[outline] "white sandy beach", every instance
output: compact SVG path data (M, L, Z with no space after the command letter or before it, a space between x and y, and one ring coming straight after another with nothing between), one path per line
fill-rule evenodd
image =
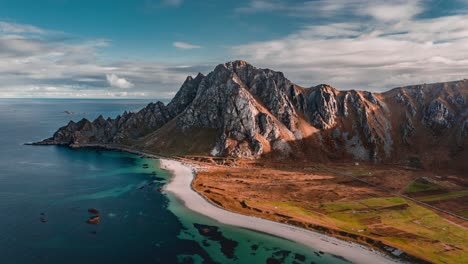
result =
M175 194L184 203L187 208L225 224L241 227L266 233L294 241L327 253L341 256L355 263L367 263L371 264L382 263L397 263L399 262L364 246L354 243L345 241L318 233L311 231L288 225L259 218L239 214L224 210L211 204L191 188L191 183L194 177L195 172L192 168L178 161L161 159L161 168L171 171L173 175L172 180L166 185L165 189Z

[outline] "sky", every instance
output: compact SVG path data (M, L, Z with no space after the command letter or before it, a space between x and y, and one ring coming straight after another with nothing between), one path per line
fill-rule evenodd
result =
M416 84L468 79L468 0L301 0L289 1L267 0L16 0L0 0L0 98L172 98L188 75L207 74L218 64L239 59L245 60L257 67L282 71L293 82L306 88L324 83L343 90L355 89L381 92L394 87Z

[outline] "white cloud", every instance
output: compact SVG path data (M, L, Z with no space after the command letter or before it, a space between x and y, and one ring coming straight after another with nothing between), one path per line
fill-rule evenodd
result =
M180 49L198 49L203 47L196 45L194 45L189 43L183 42L175 42L174 41L173 46Z
M126 89L133 88L134 86L135 85L124 78L121 78L119 77L115 74L106 74L106 79L110 86L119 88Z
M283 71L290 80L305 86L327 83L342 89L361 89L378 91L402 85L461 79L468 77L468 15L463 14L427 19L417 18L425 9L422 1L412 0L405 1L336 0L295 1L287 6L283 1L269 0L252 0L249 5L237 9L238 14L244 15L259 12L276 12L282 15L302 17L296 20L308 24L286 36L268 41L251 42L229 48L228 56L245 59L257 66ZM159 98L171 97L187 76L211 70L213 65L222 61L199 65L167 63L151 60L104 60L100 55L100 50L113 43L102 39L68 41L64 38L50 37L51 31L30 25L0 22L0 97L98 97L103 98L117 96L137 97L142 96ZM201 46L183 42L174 42L173 46L180 49L195 49ZM159 9L164 2L154 0ZM174 0L172 7L183 2Z
M370 16L378 20L385 21L393 21L406 20L410 19L419 14L423 11L423 7L419 0L403 1L400 0L389 3L386 1L382 3L376 2L371 3L366 7L358 11L363 14Z
M67 38L56 38L56 33L38 27L38 32L46 32L42 34L32 34L28 31L13 33L0 32L0 97L55 97L59 98L72 97L91 97L106 98L112 96L142 97L141 96L160 98L173 96L188 75L192 75L207 69L205 65L178 68L179 64L159 62L158 61L126 60L100 60L100 50L112 44L108 40L100 39L67 41ZM109 85L107 73L114 84L124 87L129 87L133 85L133 89L126 89L118 90ZM51 39L50 34L55 35Z
M0 22L0 32L9 33L29 33L44 34L47 32L46 31L38 27L26 24L20 24L1 21Z
M251 0L247 5L234 9L238 13L251 14L263 12L278 12L290 16L308 17L312 18L321 17L330 17L334 18L356 16L368 16L380 21L393 21L401 19L409 19L419 14L424 10L420 0L394 0L390 1L382 0L319 0L297 1L287 4L282 1L276 0Z
M284 71L291 80L303 85L308 86L324 83L328 83L338 88L347 89L382 90L403 85L462 79L468 77L468 15L456 15L430 19L412 19L394 22L378 23L371 25L365 22L341 23L308 26L283 38L269 41L257 42L233 47L232 52L235 57L240 57L260 66Z

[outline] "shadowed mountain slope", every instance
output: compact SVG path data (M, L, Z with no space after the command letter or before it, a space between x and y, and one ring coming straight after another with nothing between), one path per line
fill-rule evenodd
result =
M160 102L153 103L136 113L126 113L114 119L100 117L93 121L84 119L77 123L71 122L57 131L52 137L36 144L55 144L77 146L92 144L121 145L159 153L184 155L189 154L257 158L284 158L312 160L359 160L408 164L412 166L467 168L464 161L468 159L465 149L468 137L468 111L467 106L468 80L431 84L427 84L396 88L384 93L372 93L364 91L341 91L324 84L308 88L298 86L287 79L281 72L257 68L244 61L235 61L219 65L206 76L200 74L194 78L188 77L174 98L167 106Z

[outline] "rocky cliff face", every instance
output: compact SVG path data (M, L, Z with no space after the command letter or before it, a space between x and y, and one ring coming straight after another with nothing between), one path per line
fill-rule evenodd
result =
M109 118L105 119L101 116L92 122L86 119L83 119L76 123L71 121L65 126L60 128L52 137L36 144L50 144L69 145L92 144L109 144L111 143L126 144L147 134L159 128L171 119L173 115L161 101L156 103L151 103L139 112L135 113L131 113L125 112L114 119Z
M428 84L397 88L384 93L373 93L361 91L339 91L326 84L308 88L301 87L291 82L280 72L257 68L244 61L235 61L219 65L206 76L200 74L194 78L188 77L172 101L166 107L162 102L152 103L137 113L126 113L114 119L98 118L92 122L84 119L77 123L71 122L57 131L54 136L39 143L72 145L95 144L114 144L131 146L163 153L192 154L257 158L262 157L273 157L311 159L353 159L375 161L400 161L416 157L432 165L437 159L447 161L465 158L468 129L468 111L466 105L468 86L468 80L435 84ZM199 142L186 140L196 134ZM210 145L205 148L192 148L198 144ZM194 153L193 149L206 149L198 153Z

